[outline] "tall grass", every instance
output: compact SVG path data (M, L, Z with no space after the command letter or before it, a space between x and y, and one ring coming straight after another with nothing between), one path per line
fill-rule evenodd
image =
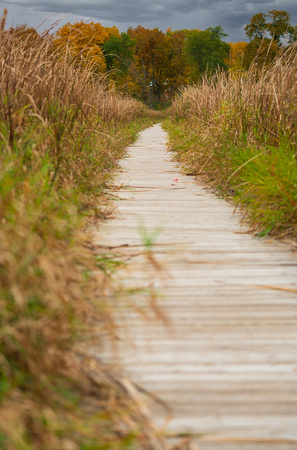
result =
M172 144L177 156L193 174L197 173L220 192L233 197L234 201L241 207L253 231L265 235L269 233L281 237L297 237L297 177L296 154L297 132L297 46L294 45L271 64L260 69L254 64L247 72L243 71L217 74L211 79L204 79L200 85L186 88L175 101L171 110L172 121L166 124L171 134Z
M87 67L81 68L66 55L62 56L54 49L51 37L47 34L40 36L36 33L21 35L13 29L5 31L2 19L0 34L0 224L0 449L73 449L128 448L134 440L143 448L159 440L153 436L153 428L138 406L136 399L128 392L133 390L100 362L92 360L83 353L80 342L95 333L108 333L112 337L115 332L110 302L104 294L109 282L103 271L100 275L86 235L81 231L87 216L96 216L99 207L104 201L103 190L125 146L135 138L138 130L150 120L144 107L139 103L107 90L105 83Z

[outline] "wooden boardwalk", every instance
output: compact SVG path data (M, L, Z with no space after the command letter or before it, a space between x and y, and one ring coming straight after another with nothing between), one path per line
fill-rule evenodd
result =
M126 187L118 190L117 213L114 219L107 221L95 235L94 242L115 248L129 263L118 274L125 286L134 287L148 286L162 294L159 301L172 323L172 330L167 330L156 320L148 321L132 310L127 310L126 319L130 333L122 333L120 345L121 362L131 378L167 402L172 411L172 418L167 427L167 433L191 432L196 436L196 444L200 450L297 450L297 254L284 244L268 242L252 237L239 224L239 217L233 214L233 207L194 182L192 178L180 174L178 167L166 150L166 135L158 124L141 133L138 142L128 149L129 157L122 161L122 170L115 182ZM162 228L154 250L155 258L162 267L162 271L146 262L141 249L142 237L138 227L142 220L148 234L158 227ZM150 406L155 419L159 424L166 416L164 410L152 402ZM130 300L142 302L137 295Z

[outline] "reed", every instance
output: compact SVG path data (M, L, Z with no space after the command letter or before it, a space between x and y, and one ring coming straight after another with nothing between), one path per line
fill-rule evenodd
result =
M105 292L112 292L111 280L104 272L104 258L101 258L99 268L88 236L84 230L87 219L97 220L102 214L106 200L103 192L110 181L110 175L126 145L135 139L138 131L151 120L145 107L136 101L109 90L103 78L97 76L87 67L81 67L56 51L49 32L40 36L35 32L20 33L18 29L5 30L5 13L0 26L0 194L0 449L71 449L130 448L132 441L145 448L160 441L149 418L144 413L131 383L112 371L99 360L87 356L84 344L101 335L108 335L111 340L116 336L112 300Z
M253 231L262 235L270 234L284 238L297 236L297 193L296 189L297 175L296 159L297 123L297 87L296 78L297 61L296 54L297 46L293 45L269 65L260 69L255 62L247 72L242 71L217 74L210 79L206 78L198 85L185 88L175 101L170 112L172 120L166 124L171 133L172 145L176 155L187 167L190 172L199 174L221 194L231 197L236 204L243 208L244 216L249 222Z

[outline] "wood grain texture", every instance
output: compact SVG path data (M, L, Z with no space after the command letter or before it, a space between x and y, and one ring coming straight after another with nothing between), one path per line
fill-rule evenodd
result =
M194 182L193 178L182 175L166 148L166 135L158 124L141 133L138 142L127 150L128 157L121 162L122 169L115 179L115 184L120 187L114 194L116 210L115 218L107 221L94 233L94 242L116 252L128 263L117 275L123 285L132 289L147 286L159 294L159 301L172 323L168 330L156 319L146 320L131 308L119 315L119 325L127 323L129 332L122 331L119 349L121 363L125 371L132 379L164 400L172 410L172 418L165 429L174 435L185 432L195 433L197 446L203 450L292 450L297 448L297 293L297 255L286 245L252 237L241 224L232 206ZM139 229L140 222L150 234L158 227L163 228L154 247L154 257L163 270L147 262ZM152 400L150 406L157 423L161 424L167 413ZM131 304L144 305L140 291L131 298Z

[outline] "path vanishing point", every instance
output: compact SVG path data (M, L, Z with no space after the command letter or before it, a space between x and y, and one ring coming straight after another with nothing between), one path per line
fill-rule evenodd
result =
M193 178L182 174L167 149L165 133L158 124L141 132L138 141L127 149L127 157L120 162L122 169L114 183L122 187L115 194L117 211L113 219L106 221L95 234L94 243L114 248L127 265L117 272L125 286L133 288L146 286L160 294L159 303L171 322L171 328L167 329L157 319L149 321L132 309L127 309L124 322L130 333L123 332L119 346L120 360L124 370L132 379L167 403L173 413L165 432L174 435L187 432L194 435L197 449L204 450L297 450L297 254L287 245L253 237L239 223L239 216L233 214L234 207L196 183ZM156 240L154 255L157 264L150 264L144 254L142 244L144 228L149 235L159 227L161 231ZM160 425L168 413L148 398L148 405L156 422ZM135 303L140 301L136 294Z

